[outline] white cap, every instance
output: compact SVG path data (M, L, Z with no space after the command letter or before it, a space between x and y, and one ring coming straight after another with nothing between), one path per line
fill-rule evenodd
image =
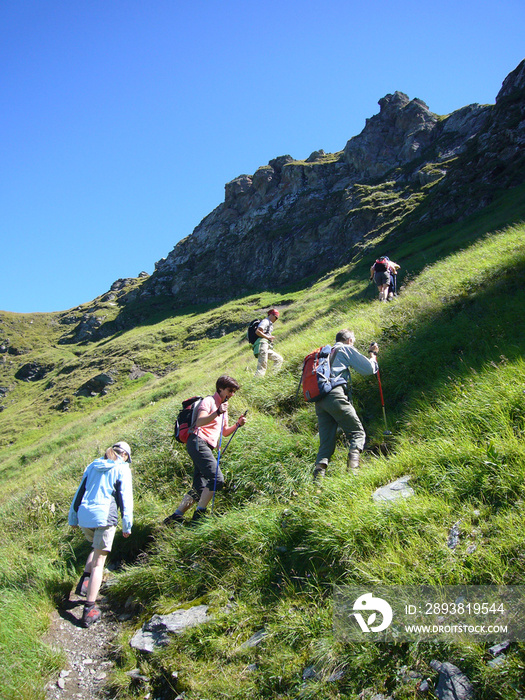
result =
M131 451L130 447L127 442L123 441L119 441L113 445L113 448L118 448L126 452L128 456L128 460L131 464Z

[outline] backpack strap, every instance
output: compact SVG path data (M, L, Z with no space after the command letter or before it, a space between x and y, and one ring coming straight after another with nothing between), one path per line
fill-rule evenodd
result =
M306 362L306 358L303 362L303 367L302 365L301 373L298 385L295 393L294 400L296 400L300 390L303 379L304 374L304 370Z
M331 369L338 352L341 348L341 347L340 343L339 345L334 345L331 350L329 358L330 369Z
M193 435L196 428L195 424L198 416L198 410L200 407L205 397L196 402L192 410L191 422L187 432Z
M304 364L303 362L303 367L301 373L298 385L294 396L294 400L296 400L300 390L303 379L304 369Z
M335 359L338 353L342 346L342 345L332 347L329 360L330 366L330 376L332 377L331 369ZM337 379L333 378L335 383L333 385L333 389L337 386L341 386L345 387L345 393L348 393L347 389L348 385L347 381L344 377L340 376Z

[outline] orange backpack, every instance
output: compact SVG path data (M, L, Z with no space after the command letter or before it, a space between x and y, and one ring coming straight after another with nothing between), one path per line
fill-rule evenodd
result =
M307 355L304 360L301 378L301 382L303 386L303 393L304 397L307 402L317 402L329 393L337 386L342 386L346 384L346 380L342 377L335 378L331 376L331 365L330 367L332 348L329 344L315 350Z

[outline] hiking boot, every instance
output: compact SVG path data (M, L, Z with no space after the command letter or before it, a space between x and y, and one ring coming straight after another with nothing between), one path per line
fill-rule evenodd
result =
M83 574L80 579L76 587L75 592L76 595L84 597L86 596L89 583L90 575Z
M206 510L198 510L198 509L194 511L193 515L189 524L190 526L194 526L198 524L201 520L202 521L206 514Z
M101 610L95 605L88 607L84 607L82 619L82 626L87 628L97 622L101 619Z
M353 470L358 469L360 465L359 460L360 462L360 453L358 449L349 450L347 461L347 470Z
M168 526L175 525L184 525L184 517L181 515L175 512L163 520L163 524Z
M320 463L315 466L313 473L313 477L314 481L317 480L322 480L326 475L326 471L327 465L323 463Z

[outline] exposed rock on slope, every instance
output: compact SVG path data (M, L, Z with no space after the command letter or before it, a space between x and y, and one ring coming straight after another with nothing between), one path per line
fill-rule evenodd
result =
M225 201L212 212L168 256L157 263L155 273L144 283L142 295L172 295L176 306L193 303L218 302L256 290L275 288L331 269L348 261L369 240L404 225L416 225L423 220L441 222L460 218L488 204L497 188L509 188L522 182L525 168L524 150L525 60L506 79L494 106L469 105L444 118L432 113L424 102L396 92L379 100L380 112L368 120L362 133L350 140L338 155L315 151L306 161L296 161L288 155L276 158L250 175L241 175L225 185ZM418 215L417 208L425 201L425 211Z
M435 136L435 128L438 121L437 115L431 113L425 103L417 99L410 101L407 94L396 92L379 100L380 113L367 120L365 128L361 134L349 140L344 150L345 160L355 171L361 180L382 177L394 167L405 165L421 155L422 151L431 144Z

